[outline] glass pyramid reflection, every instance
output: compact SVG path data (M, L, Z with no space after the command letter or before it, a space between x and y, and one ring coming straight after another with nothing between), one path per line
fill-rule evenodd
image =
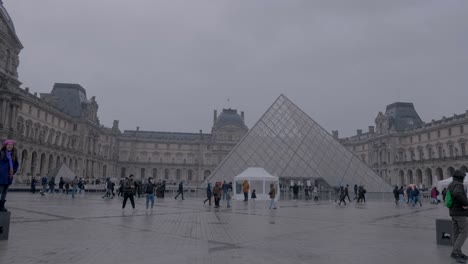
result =
M368 192L391 192L391 187L365 164L285 96L281 95L227 156L216 169L209 181L233 181L234 177L250 167L262 167L271 174L279 177L283 180L292 179L320 179L324 181L331 187L356 184L364 185Z

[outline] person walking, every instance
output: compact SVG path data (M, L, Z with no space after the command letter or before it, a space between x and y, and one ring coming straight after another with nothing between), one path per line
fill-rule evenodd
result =
M419 197L420 193L420 192L417 186L415 185L412 192L413 206L414 207L419 201L420 207L422 207L422 204Z
M74 200L75 196L75 195L78 190L78 185L79 181L78 176L74 176L76 177L72 180L71 184L72 192L72 197Z
M133 180L134 175L132 174L130 174L130 176L124 180L123 185L123 192L124 198L122 206L122 210L125 208L127 200L130 199L131 204L133 209L135 210L134 193L135 185L134 178Z
M465 263L467 259L466 255L462 253L461 249L468 235L468 227L467 223L468 209L468 201L466 192L464 188L463 182L465 177L465 173L460 170L456 170L452 176L453 180L447 188L451 195L453 203L449 210L449 214L452 218L452 228L453 236L452 240L453 244L453 248L450 256L455 259L460 263Z
M437 198L439 194L439 192L436 187L433 187L431 191L431 203L434 204L438 204L438 200Z
M270 200L270 204L269 209L277 209L276 204L276 191L275 186L272 182L272 184L270 184L270 190L268 194L269 194Z
M220 206L220 201L222 189L221 187L221 183L219 182L217 183L216 183L214 187L212 192L214 196L215 206L215 208L219 208Z
M36 189L37 181L35 177L32 177L31 184L31 191L34 195L36 191Z
M399 192L400 202L402 204L406 203L405 202L404 193L405 191L404 186L400 186Z
M299 187L297 183L294 183L293 190L293 200L297 200L298 199Z
M345 199L346 196L344 187L342 186L340 186L339 193L340 191L339 197L339 201L338 205L342 206L341 205L342 201L346 207L346 204L347 206Z
M358 185L356 184L355 183L354 188L355 198L354 196L353 201L358 199Z
M242 188L244 195L244 201L247 202L248 200L248 195L250 187L248 180L244 180L243 185L242 183Z
M41 184L42 188L40 192L40 193L43 197L47 191L47 183L48 181L46 176L43 176L41 179Z
M59 182L59 191L62 195L64 192L64 185L65 183L63 177L60 177Z
M154 206L155 194L154 196L155 190L155 185L153 182L151 177L150 177L147 182L145 190L146 196L146 210L150 209L149 208L149 203L151 200L151 208L152 210Z
M223 180L222 189L222 200L225 200L226 198L227 193L229 185L224 181Z
M184 180L183 180L179 183L177 195L173 198L177 200L177 197L180 195L182 195L182 200L184 200L184 189L183 191Z
M8 210L5 208L6 198L9 186L12 184L13 178L18 169L19 165L17 156L17 152L15 146L16 142L12 140L8 139L2 142L2 146L0 150L0 207L0 211L6 212Z
M207 185L206 192L207 198L208 199L204 200L204 204L208 201L209 201L209 205L211 206L211 202L212 192L211 185L209 182Z
M396 184L393 191L395 202L396 206L397 205L399 204L399 200L400 196L399 190L397 185Z
M345 199L348 198L348 201L351 202L351 200L349 196L349 186L348 183L344 189L345 195Z
M104 196L102 197L103 199L106 198L111 198L111 199L113 198L112 193L112 182L109 177L108 179L107 177L105 185L106 187L106 192Z
M51 178L48 184L49 186L49 192L52 194L56 193L55 192L55 188L56 184L55 181L55 177L51 177Z

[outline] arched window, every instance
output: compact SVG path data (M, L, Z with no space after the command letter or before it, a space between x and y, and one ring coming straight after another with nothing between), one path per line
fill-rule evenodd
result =
M53 154L49 155L48 168L48 172L50 172L53 168L53 155L51 155Z
M46 155L43 153L42 152L40 159L40 163L39 172L41 175L41 176L45 174L46 160Z
M205 180L210 176L211 172L210 170L205 170L204 173L204 180Z
M30 172L32 176L35 176L37 163L37 154L35 151L32 153L31 166L31 170Z

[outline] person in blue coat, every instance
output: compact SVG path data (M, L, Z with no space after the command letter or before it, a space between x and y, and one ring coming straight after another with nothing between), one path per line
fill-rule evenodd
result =
M19 166L17 155L15 147L15 141L8 139L2 142L2 146L0 150L0 194L1 192L0 199L0 211L5 212L8 210L5 207L6 197L9 187L12 183L13 177L17 170Z

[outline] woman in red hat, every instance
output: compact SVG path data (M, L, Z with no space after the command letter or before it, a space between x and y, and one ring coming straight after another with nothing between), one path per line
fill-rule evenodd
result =
M6 197L9 185L12 185L13 176L16 172L19 166L17 155L15 147L15 141L8 139L2 142L2 146L0 150L0 205L0 211L6 212L7 211L5 207Z

